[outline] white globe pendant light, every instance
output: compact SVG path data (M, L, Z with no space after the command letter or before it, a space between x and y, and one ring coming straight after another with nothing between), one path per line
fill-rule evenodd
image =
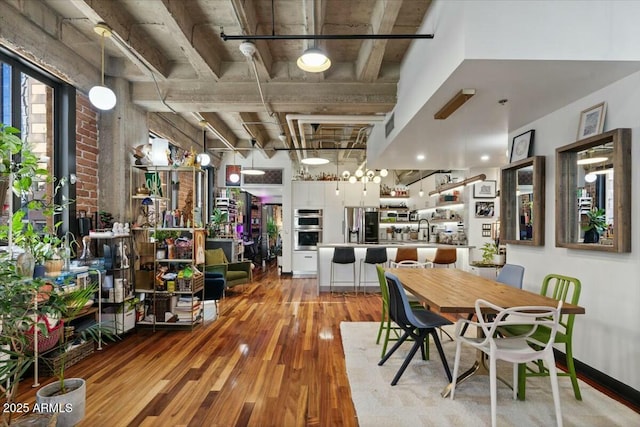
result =
M103 110L110 110L115 106L117 101L115 93L109 88L105 86L104 81L104 41L105 37L111 37L112 31L105 23L99 23L94 27L94 31L101 36L101 85L97 85L91 88L89 92L89 98L91 103L97 108Z

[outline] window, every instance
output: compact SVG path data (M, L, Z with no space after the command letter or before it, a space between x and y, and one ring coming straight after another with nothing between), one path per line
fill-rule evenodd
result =
M42 168L46 169L55 177L68 176L75 171L75 111L75 89L40 70L10 52L0 49L0 120L4 123L20 129L22 140L30 144L33 151L40 156ZM30 210L27 215L36 228L40 229L46 225L52 226L54 222L62 221L62 230L68 230L70 222L69 210L59 217L53 218L44 217L41 212ZM34 183L33 198L52 198L57 179L51 184L40 182ZM68 185L56 194L57 204L64 200L74 200L75 190ZM6 210L11 191L2 202L2 215L6 216L10 213ZM14 210L20 209L23 201L14 200ZM69 150L69 140L74 146Z

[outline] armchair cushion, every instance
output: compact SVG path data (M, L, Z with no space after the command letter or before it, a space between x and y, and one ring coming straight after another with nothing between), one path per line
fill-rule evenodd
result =
M223 264L227 264L228 261L224 252L222 248L216 249L209 249L205 250L205 263L208 267L210 265Z
M208 273L218 273L222 274L226 282L226 287L230 288L237 285L252 282L252 263L249 261L233 262L229 263L222 248L205 250L205 271Z

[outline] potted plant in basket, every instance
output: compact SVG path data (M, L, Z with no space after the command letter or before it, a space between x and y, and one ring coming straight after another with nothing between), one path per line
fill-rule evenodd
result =
M79 352L93 352L94 342L108 340L114 341L116 337L114 330L97 323L93 324L72 334L62 333L50 359L43 359L44 363L50 364L49 368L57 380L40 388L36 394L36 402L42 405L46 403L48 407L61 408L61 412L57 414L57 426L74 426L84 418L86 394L86 381L82 378L66 378L65 370L72 358L77 356ZM73 319L77 317L93 303L93 297L98 290L97 284L93 283L84 288L80 287L69 291L63 289L55 289L50 292L49 301L55 301L56 306L60 313L62 318Z
M6 404L10 407L15 401L20 382L27 371L34 363L36 355L34 342L37 337L38 353L45 351L59 352L62 356L58 361L54 374L58 380L41 388L37 393L37 401L41 403L47 400L39 396L46 396L51 389L64 393L69 392L81 395L82 401L75 403L72 396L64 395L60 398L64 404L72 403L71 412L57 414L58 426L76 424L84 415L84 392L86 386L83 379L65 379L66 358L69 354L68 349L71 340L64 332L64 318L72 318L84 309L96 290L95 286L64 292L46 279L25 277L16 271L15 264L9 261L7 255L3 254L0 258L0 318L2 322L0 332L0 391L4 396ZM80 339L92 342L101 339L116 339L110 329L95 324L76 334ZM3 411L0 417L1 425L7 426L16 424L14 416L19 414L15 411ZM18 419L30 422L39 415L34 413L29 417ZM69 421L64 420L74 417L80 417Z
M0 330L0 391L5 399L5 407L11 408L16 402L17 393L21 378L34 362L33 349L33 340L34 334L46 339L49 334L49 328L43 319L59 319L60 315L56 308L55 301L44 303L46 297L39 292L47 286L42 279L26 278L17 272L15 263L11 262L5 253L0 258L0 318L2 322ZM0 418L1 425L6 426L14 423L14 416L19 414L15 411L2 411ZM35 300L40 303L35 305Z
M595 208L586 213L587 223L581 228L584 232L584 236L583 243L598 243L601 234L607 227L605 212L605 210L600 208Z

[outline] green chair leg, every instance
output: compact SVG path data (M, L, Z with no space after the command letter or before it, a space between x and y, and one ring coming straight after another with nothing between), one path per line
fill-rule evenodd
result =
M518 400L525 401L526 379L526 364L522 363L518 365L518 375L517 379L518 383L517 385L518 389Z
M569 376L570 376L574 392L575 398L578 400L582 400L581 394L576 373L575 368L574 362L572 354L572 348L571 341L566 342L566 362Z

